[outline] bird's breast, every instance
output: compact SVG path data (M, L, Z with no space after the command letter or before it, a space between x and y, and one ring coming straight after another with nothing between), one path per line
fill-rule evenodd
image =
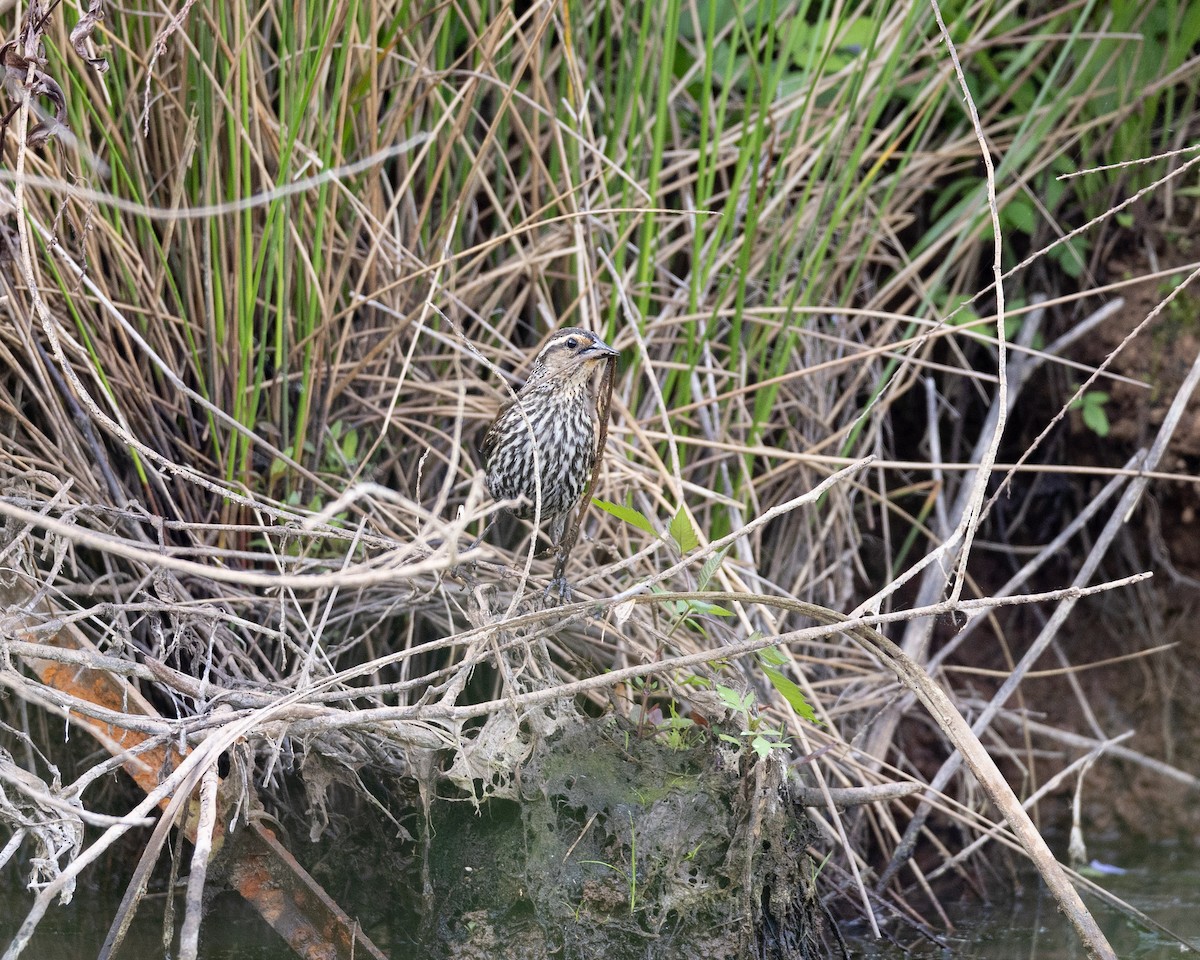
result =
M497 438L488 463L488 483L491 494L497 498L523 501L528 506L514 510L519 516L529 516L540 487L543 518L552 518L570 510L580 498L590 478L596 455L596 437L594 405L588 391L548 385L521 397L502 417L495 431ZM536 480L534 446L537 465L541 470L540 483Z

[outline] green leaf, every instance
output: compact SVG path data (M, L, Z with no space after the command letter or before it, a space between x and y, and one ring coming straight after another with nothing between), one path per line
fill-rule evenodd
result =
M1110 433L1111 425L1104 407L1109 402L1110 396L1107 392L1095 390L1086 392L1070 405L1070 409L1079 410L1085 425L1100 437L1105 437Z
M865 53L871 46L877 27L872 19L856 18L844 27L842 22L830 21L815 26L802 22L789 28L791 40L787 50L796 66L800 67L806 72L814 67L821 56L827 52L823 65L823 73L832 73L842 69Z
M706 589L709 583L722 562L728 551L728 547L712 555L707 559L702 567L697 580L697 589L702 591Z
M715 689L726 708L738 713L747 714L754 704L755 698L753 692L748 691L743 694L727 686L718 684Z
M789 661L787 657L780 651L778 647L769 647L758 650L758 657L763 664L769 666L778 667L786 665ZM749 638L752 641L761 636L761 633L757 632Z
M865 52L868 48L878 28L874 20L870 18L859 17L851 21L848 29L841 35L839 49L847 55L856 56Z
M712 6L716 8L714 16L717 32L722 33L728 26L736 21L753 23L756 2L743 3L736 0L710 0L707 4L703 3L699 5L699 22L702 29L706 25ZM690 40L696 38L696 25L691 16L686 14L681 16L678 31L680 37Z
M1084 237L1076 236L1052 248L1048 255L1067 275L1073 278L1079 278L1085 270L1089 247L1089 243Z
M955 326L965 326L978 324L981 318L979 314L970 306L961 306L955 314L951 317L950 322Z
M717 604L694 599L690 599L685 601L687 612L691 614L704 614L727 617L733 616L732 611Z
M1111 424L1101 403L1093 403L1085 402L1082 407L1082 418L1085 425L1100 437L1105 437L1110 433Z
M772 751L779 744L756 735L751 742L751 746L760 759L766 759Z
M708 602L698 599L690 598L686 599L665 599L661 601L666 608L671 611L674 616L684 618L704 614L719 616L733 616L732 611L717 604ZM665 593L666 591L657 586L651 586L652 593Z
M693 526L685 511L685 507L681 504L678 511L669 526L669 534L678 546L682 554L686 554L699 545L699 539Z
M721 40L713 45L712 50L713 78L715 83L722 86L727 84L731 87L736 87L749 69L750 59L744 55L739 54L737 45L728 40Z
M1033 205L1023 198L1017 198L1007 203L1001 212L1002 222L1027 235L1032 235L1036 228L1036 214Z
M814 724L819 724L819 720L798 686L780 671L764 664L763 671L774 687L785 699L796 714Z
M656 538L658 534L650 520L639 511L631 507L596 498L592 498L592 503L599 508L623 521L632 525Z

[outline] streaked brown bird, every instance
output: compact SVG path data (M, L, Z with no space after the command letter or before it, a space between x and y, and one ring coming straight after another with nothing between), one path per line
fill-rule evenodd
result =
M510 511L520 518L533 518L538 511L542 523L550 522L550 538L559 548L569 512L578 503L591 477L597 454L599 431L596 398L593 387L596 372L619 353L590 331L572 327L556 331L537 356L527 379L513 401L503 406L481 441L487 490L495 500L514 501ZM556 580L561 580L561 565L566 559L560 554L560 569L556 570Z

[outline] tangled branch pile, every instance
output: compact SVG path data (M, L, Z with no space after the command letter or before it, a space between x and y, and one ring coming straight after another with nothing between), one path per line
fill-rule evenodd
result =
M924 800L893 798L847 816L825 801L812 810L825 848L838 848L823 894L843 912L913 884L934 897L911 852L931 803L969 839L1016 842L951 759L937 772L909 754L929 721L886 657L846 641L842 621L813 618L814 605L886 630L1016 757L1031 734L1007 687L994 699L942 672L969 631L1005 628L970 597L1003 428L1014 409L1037 429L1057 422L1020 395L1032 370L1064 363L1085 317L1095 226L1004 274L1024 292L1002 308L1018 350L1000 350L988 291L994 213L1006 268L1135 188L1119 174L1106 191L1047 199L1072 150L1112 148L1113 117L1145 108L1107 38L1072 7L1039 20L1043 42L1025 44L1026 20L978 2L942 6L980 116L977 135L931 8L865 1L832 21L806 3L729 5L718 2L444 5L346 2L298 5L237 3L115 10L89 39L63 10L30 4L7 49L0 249L0 482L5 582L1 815L19 831L38 913L153 803L83 844L83 824L106 824L95 785L118 761L63 754L60 717L139 732L143 750L194 751L163 783L182 797L231 750L268 808L322 836L347 830L355 809L411 818L435 765L472 794L509 776L531 749L523 712L565 699L699 737L707 714L732 716L747 732L744 747L788 762L814 788L933 783ZM568 324L597 330L622 351L599 494L623 509L588 512L569 572L579 603L547 610L536 601L551 570L529 539L470 546L492 510L479 481L478 437L550 331ZM133 681L148 704L115 712L50 684L45 665L58 663ZM1090 516L1122 518L1143 490L1118 471L1100 498L995 596L1018 594ZM953 645L931 645L936 614L969 616ZM44 830L43 803L71 807L71 829ZM1035 351L1046 318L1075 331ZM1045 303L1031 295L1066 276L1075 288ZM978 167L981 137L999 161L991 181ZM486 718L501 716L515 735L499 742ZM1086 587L1104 544L1077 578ZM1195 85L1192 61L1172 82ZM1081 594L1059 594L1062 616Z

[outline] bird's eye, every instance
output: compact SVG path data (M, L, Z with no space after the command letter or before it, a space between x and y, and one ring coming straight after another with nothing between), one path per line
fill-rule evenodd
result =
M573 336L568 338L565 342L566 346L571 350L577 349L579 345L579 339Z

